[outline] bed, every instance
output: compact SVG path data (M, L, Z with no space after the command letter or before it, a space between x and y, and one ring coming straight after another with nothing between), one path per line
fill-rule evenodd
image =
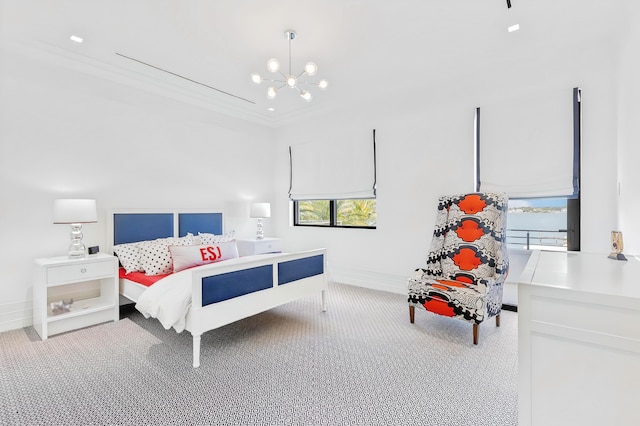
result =
M163 278L159 283L172 279L180 281L182 285L190 288L190 302L184 320L184 329L191 333L193 342L193 367L200 366L200 341L203 333L309 295L321 294L321 309L326 312L327 277L326 272L326 249L317 249L301 252L247 256L189 268ZM114 248L173 237L182 238L207 234L224 236L223 227L223 215L218 212L194 211L127 211L109 211L108 232L110 245L108 249L113 252ZM120 284L120 294L134 302L139 302L149 287L128 279L128 274L121 273Z

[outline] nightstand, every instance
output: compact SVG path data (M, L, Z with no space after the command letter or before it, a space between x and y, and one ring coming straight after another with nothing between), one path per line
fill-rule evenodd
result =
M35 260L35 272L33 290L33 326L44 341L51 335L60 333L104 322L119 320L118 276L118 265L116 256L100 253L81 259L70 259L66 257L41 258ZM68 308L52 310L52 304L82 293L83 288L93 288L89 298L76 299ZM99 295L95 295L99 290Z
M266 237L260 240L256 239L241 239L237 240L238 251L240 256L245 256L261 254L282 252L281 238L266 238Z

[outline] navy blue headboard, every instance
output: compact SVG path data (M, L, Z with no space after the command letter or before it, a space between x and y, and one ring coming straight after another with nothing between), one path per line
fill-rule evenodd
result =
M178 227L179 237L183 237L189 233L196 235L200 232L221 235L223 232L222 213L178 213Z
M223 234L223 222L222 213L194 213L187 212L183 213L113 213L113 244L115 245L175 236L185 236L189 232L196 235L200 232L204 233Z

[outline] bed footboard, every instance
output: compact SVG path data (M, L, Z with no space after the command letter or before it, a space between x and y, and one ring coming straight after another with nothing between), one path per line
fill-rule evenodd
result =
M318 292L322 294L321 305L322 311L326 311L326 292L328 288L326 272L326 249L318 249L304 252L253 256L249 258L243 258L240 262L218 263L215 268L194 270L192 277L192 305L186 320L186 328L193 335L193 366L198 367L200 363L200 342L202 333L212 330L292 301Z

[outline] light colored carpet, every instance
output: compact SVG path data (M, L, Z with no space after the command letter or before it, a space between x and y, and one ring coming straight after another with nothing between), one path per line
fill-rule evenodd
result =
M501 327L496 328L493 320L481 325L479 346L472 345L471 324L416 310L416 324L410 324L405 296L338 284L330 284L327 313L320 310L320 296L306 298L204 334L202 340L201 368L191 368L191 334L164 330L156 320L146 320L136 312L116 323L108 323L40 340L32 327L0 333L0 424L130 425L207 424L244 425L517 425L517 313L503 311Z

